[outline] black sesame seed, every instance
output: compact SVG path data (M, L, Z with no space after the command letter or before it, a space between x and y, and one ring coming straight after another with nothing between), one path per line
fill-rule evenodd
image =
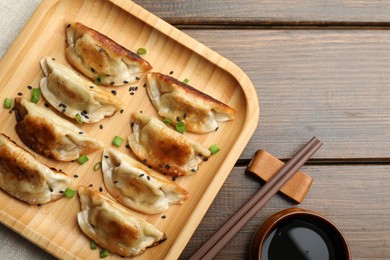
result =
M183 118L186 119L187 115L188 114L184 113Z
M28 85L27 87L30 91L33 87L31 85Z
M142 114L143 112L141 109L140 113Z
M12 112L12 110L9 110L9 114L13 113Z
M115 83L116 82L111 82L110 85L114 85Z
M85 112L83 111L79 114L81 114L81 116L85 116Z
M170 74L171 76L174 72L175 71L170 71L169 75Z
M130 92L130 95L134 95L134 92Z
M82 113L86 114L89 113L85 110L83 110Z
M62 190L60 190L59 193L61 193L61 194L65 192Z
M134 125L134 122L131 122L131 127L135 126Z
M76 178L80 177L76 174L72 177Z
M164 219L166 218L166 215L162 215L161 218Z
M18 92L17 94L18 96L22 96L24 94L22 92Z
M99 126L100 129L103 129L103 125L101 123Z
M103 188L101 187L99 187L99 191L102 192L103 190Z
M139 177L143 177L144 175L145 174L140 174Z
M152 169L152 166L148 165L148 168L151 169Z
M128 149L130 149L129 143L128 145L127 143L125 147Z
M219 128L220 127L216 127L215 131L217 131Z
M114 181L114 184L118 183L120 181Z
M62 108L62 113L65 113L66 111L65 107L63 110Z
M181 121L179 116L178 115L176 119L179 123Z
M91 71L94 73L95 73L95 69L91 67Z
M150 182L150 176L147 176L147 178Z
M146 163L147 161L147 159L145 159L144 158L143 163Z
M210 158L207 157L203 158L203 162L204 160L205 162L209 160L208 159Z
M140 80L140 77L137 77L134 79L139 80Z
M104 158L108 159L110 157L108 155L104 155Z
M120 111L121 115L124 111L124 109L121 109Z
M144 82L143 87L146 88L146 83L145 84Z
M49 107L49 103L47 102L45 102L44 105L45 107Z
M50 192L53 192L53 188L49 187L51 188L49 188Z
M87 119L89 119L89 116L87 115L83 116Z
M108 74L106 74L106 77L110 77L110 75Z
M42 204L37 204L38 207L42 206Z
M167 164L165 165L166 169L170 169L170 164Z
M80 131L79 133L80 135L84 134L84 132Z
M96 227L92 224L90 225L94 228Z
M159 164L159 168L163 168L163 165L161 164Z
M95 86L90 86L90 89L93 89L94 87Z
M67 27L68 28L72 25L70 24L68 24Z
M124 84L128 84L130 82L126 81L123 81Z
M138 90L138 86L137 85L134 89L136 92Z
M117 92L116 90L112 90L111 92L114 96L115 94L116 96Z
M52 58L53 61L55 61L55 58Z
M102 53L104 51L103 48L100 48L99 51L99 53Z
M93 184L90 184L89 187L93 187Z
M191 169L191 172L196 172L196 169Z
M174 176L173 178L172 176L172 181L176 181L176 176Z

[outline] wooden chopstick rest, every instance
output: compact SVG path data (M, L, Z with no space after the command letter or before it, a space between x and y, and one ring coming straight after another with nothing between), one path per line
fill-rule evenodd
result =
M260 178L266 182L271 179L273 175L277 173L277 172L286 164L271 154L263 150L258 150L256 154L250 163L246 171ZM296 202L301 203L308 192L310 188L313 181L312 177L300 171L299 171L286 182L279 191Z

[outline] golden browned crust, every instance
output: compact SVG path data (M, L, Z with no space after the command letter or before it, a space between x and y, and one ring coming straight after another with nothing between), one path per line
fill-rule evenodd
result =
M124 80L125 82L115 82L116 76L122 72L113 67L112 61L114 60L124 62L125 64L136 63L141 68L139 72L139 78L145 72L151 70L152 66L140 56L124 47L101 33L78 22L70 23L66 26L66 33L67 37L65 53L67 58L71 65L81 72L90 79L94 81L99 77L102 85L118 85L125 84L128 79ZM75 50L77 44L78 51ZM77 57L79 55L82 57Z
M48 122L39 118L30 118L26 109L20 104L21 98L15 98L15 104L16 110L15 110L17 122L15 129L19 137L23 143L33 150L49 158L55 158L55 154L52 152L57 145L57 140L61 137L57 135L56 136L53 126L47 123Z
M227 113L235 114L235 110L229 106L218 100L194 88L193 87L178 80L177 79L167 75L159 73L152 73L150 74L154 74L156 78L160 78L161 80L166 82L169 84L173 84L187 93L194 96L204 100L208 102L214 103L214 105L219 107L221 111L225 111Z

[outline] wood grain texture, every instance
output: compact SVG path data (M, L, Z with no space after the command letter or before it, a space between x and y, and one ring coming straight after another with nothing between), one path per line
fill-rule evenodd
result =
M276 1L270 0L200 0L196 1L186 0L165 0L161 1L145 0L134 0L139 4L162 18L170 23L180 25L208 24L209 25L261 25L267 26L278 25L314 25L318 26L331 25L358 25L363 26L372 25L389 25L388 15L390 12L390 6L386 2L379 0L354 0L344 1L332 0L328 1L314 0L310 1L304 0L289 0L285 1L281 0Z
M280 158L289 158L300 145L315 135L324 142L324 146L315 154L314 158L321 161L378 161L389 162L390 139L388 137L390 118L390 73L389 75L390 55L388 48L390 41L390 31L386 30L183 30L188 34L234 62L244 70L251 79L258 93L261 111L258 128L240 158L250 159L258 149L263 149Z
M207 147L217 142L223 150L208 160L196 174L175 180L189 192L190 198L182 205L172 207L162 214L149 215L137 214L163 231L169 238L159 246L147 250L139 259L164 258L175 258L180 254L234 165L256 127L259 113L256 92L248 77L234 64L140 7L125 0L71 0L47 0L42 3L0 63L0 96L13 98L21 94L29 100L32 91L26 86L38 87L43 76L39 64L42 57L46 56L53 57L60 63L69 65L64 56L65 38L65 27L69 21L78 21L101 32L135 53L140 46L146 48L149 52L144 56L153 66L153 70L167 74L174 70L173 76L181 80L188 78L192 86L210 95L234 108L237 115L235 119L220 126L218 130L204 135L185 134ZM2 191L0 197L0 218L2 223L25 236L57 257L86 259L97 257L88 250L82 250L89 246L89 240L79 229L76 218L80 208L77 196L71 200L64 199L38 207L28 205L19 201ZM158 117L143 87L144 79L137 84L139 91L130 95L129 86L119 87L107 87L108 92L115 89L118 96L125 104L123 113L119 113L98 123L79 125L81 129L110 147L115 134L126 138L130 133L130 117L132 113L142 111L146 114ZM49 166L62 170L70 176L77 174L80 178L75 178L72 186L87 186L91 184L98 190L100 186L107 195L100 172L93 172L94 165L101 160L101 151L89 154L89 161L81 166L76 163L57 162L43 157L34 153L39 160ZM16 121L13 112L0 106L0 131L11 137L17 143L28 150L19 139L14 129ZM125 153L129 153L123 145L119 149ZM113 254L109 258L120 258ZM38 104L43 106L44 99ZM102 130L100 124L105 125Z
M283 209L296 206L316 211L328 218L340 229L346 237L351 251L352 259L386 259L390 254L390 219L388 218L390 205L390 166L369 165L359 166L348 165L336 166L306 166L301 169L312 176L314 180L313 184L306 198L301 204L297 205L278 194L273 197L265 206L230 242L217 256L216 259L248 259L251 240L257 229L265 220L273 214ZM260 188L260 184L253 178L245 174L245 167L235 167L230 175L181 256L180 259L188 259L228 218Z

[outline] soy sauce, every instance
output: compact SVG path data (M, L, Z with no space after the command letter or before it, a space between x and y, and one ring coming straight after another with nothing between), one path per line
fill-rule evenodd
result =
M268 236L265 241L261 254L261 259L264 260L332 260L344 259L336 254L337 251L334 243L338 241L332 241L332 237L319 227L318 226L303 220L290 220L277 226Z

